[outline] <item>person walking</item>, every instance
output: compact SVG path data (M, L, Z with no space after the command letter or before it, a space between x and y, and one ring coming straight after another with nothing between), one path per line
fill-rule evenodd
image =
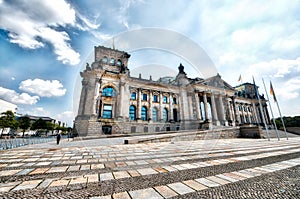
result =
M57 139L57 146L59 144L61 137L61 136L60 132L58 132L56 137Z

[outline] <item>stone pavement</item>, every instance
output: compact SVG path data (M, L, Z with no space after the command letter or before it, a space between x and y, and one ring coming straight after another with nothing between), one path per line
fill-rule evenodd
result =
M113 141L108 139L88 140L72 142L65 140L58 146L53 142L41 145L33 145L5 151L1 151L0 166L0 198L74 198L109 199L129 198L133 199L142 198L284 198L300 198L300 190L298 186L300 182L300 137L293 137L288 140L284 139L267 141L266 139L227 139L184 141L158 143L123 145L119 138Z

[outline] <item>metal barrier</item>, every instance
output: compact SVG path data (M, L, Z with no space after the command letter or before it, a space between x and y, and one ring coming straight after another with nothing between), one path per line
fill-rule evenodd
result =
M33 137L23 138L8 138L0 139L0 150L5 150L19 147L27 145L36 144L44 143L52 141L54 141L56 137L54 136L50 136L52 137L39 137L31 138Z

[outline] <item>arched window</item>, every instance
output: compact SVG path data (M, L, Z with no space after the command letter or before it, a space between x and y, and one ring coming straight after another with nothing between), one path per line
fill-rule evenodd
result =
M154 122L158 121L158 112L157 108L154 107L152 110L152 119Z
M112 58L110 60L110 65L115 65L115 60L116 59Z
M121 60L119 58L117 61L117 66L121 66L122 64Z
M131 100L136 100L136 92L132 92L131 95Z
M104 63L107 63L108 61L108 59L105 55L102 59L103 64Z
M111 87L109 86L107 87L105 87L102 91L102 96L109 97L114 97L116 94L115 90Z
M147 119L147 107L143 106L141 109L141 119L144 121L148 120Z
M163 121L167 122L168 120L168 111L165 107L163 110Z
M136 120L136 107L133 105L131 105L129 111L129 117L131 121Z

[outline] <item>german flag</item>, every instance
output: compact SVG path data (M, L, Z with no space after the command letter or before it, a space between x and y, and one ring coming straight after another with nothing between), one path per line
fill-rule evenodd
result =
M274 102L278 102L277 101L273 87L271 81L270 82L270 94L273 96Z
M242 80L241 73L238 80L238 82L241 82Z

